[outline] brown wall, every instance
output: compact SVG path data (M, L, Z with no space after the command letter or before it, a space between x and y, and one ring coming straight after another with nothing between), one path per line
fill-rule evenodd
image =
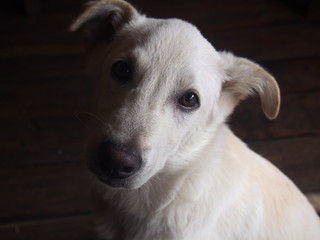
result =
M68 26L79 10L83 1L77 0L14 0L5 2L0 12L0 160L0 239L87 239L93 239L90 215L90 194L84 164L84 155L85 125L77 118L84 119L84 112L89 109L88 103L92 94L90 81L84 75L84 58L81 43L77 35L68 33ZM272 73L278 81L282 91L282 105L279 117L273 121L267 120L261 112L258 99L250 99L241 104L229 121L234 131L254 149L268 158L291 178L305 192L320 192L320 32L317 26L319 17L313 7L311 16L305 10L302 16L280 1L246 0L195 0L191 1L181 0L134 0L133 3L143 12L154 17L173 17L182 18L196 24L218 50L228 50L240 55L257 61Z

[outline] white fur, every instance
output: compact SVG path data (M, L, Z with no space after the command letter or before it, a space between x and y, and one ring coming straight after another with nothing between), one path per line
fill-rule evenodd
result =
M269 118L275 118L278 112L280 101L278 87L273 78L259 66L245 59L238 58L229 53L221 53L216 51L194 26L181 20L173 19L164 20L148 18L139 14L129 5L117 0L104 0L90 8L74 24L73 31L86 23L86 33L90 27L90 21L96 17L99 21L104 15L108 15L109 3L111 11L117 11L117 28L112 42L94 42L94 34L90 33L90 41L93 41L89 59L89 73L94 82L96 109L94 113L104 122L97 126L92 142L93 148L104 137L135 145L142 154L143 166L135 175L122 184L122 188L113 188L98 182L98 190L104 204L104 210L99 210L99 232L104 239L143 240L192 240L196 239L215 240L320 240L320 222L318 216L307 200L291 181L265 159L253 152L230 131L225 121L239 101L255 91L260 95L263 110ZM129 59L134 63L135 77L133 82L122 87L110 77L110 66L118 59ZM177 107L177 97L191 88L199 93L201 105L199 109L186 113ZM122 11L132 17L121 22ZM104 11L97 11L98 6ZM97 21L94 26L97 31Z

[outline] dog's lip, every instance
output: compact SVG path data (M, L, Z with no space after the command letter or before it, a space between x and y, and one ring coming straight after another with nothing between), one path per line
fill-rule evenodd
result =
M96 175L97 179L101 181L101 182L110 186L113 186L114 185L114 181L111 179L107 177L103 176Z
M112 175L108 176L107 174L100 172L98 168L94 165L88 165L88 168L91 173L93 173L98 180L107 185L113 187L126 187L134 175L124 179L113 178Z
M131 183L130 178L124 179L117 179L103 175L94 173L96 174L95 175L100 182L114 188L128 188L130 181Z
M94 164L88 164L87 166L90 172L93 173L96 178L103 183L110 186L116 185L114 183L115 181L111 178L105 174L104 174L98 170L98 167ZM117 180L120 181L121 181L121 179Z

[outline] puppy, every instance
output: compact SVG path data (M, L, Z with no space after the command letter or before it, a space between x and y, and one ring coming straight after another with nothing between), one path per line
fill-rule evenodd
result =
M246 59L237 57L229 53L216 51L192 24L176 19L153 19L140 14L127 2L119 0L103 0L89 4L87 9L71 26L72 31L83 30L89 52L88 72L92 79L95 93L95 114L101 121L92 129L93 135L89 166L98 179L99 193L102 197L105 209L99 211L99 231L103 239L142 240L314 240L320 240L320 221L315 211L303 195L291 181L265 159L252 151L231 132L225 121L238 103L252 93L260 95L262 110L269 119L275 119L279 110L280 96L277 84L273 77L258 65Z

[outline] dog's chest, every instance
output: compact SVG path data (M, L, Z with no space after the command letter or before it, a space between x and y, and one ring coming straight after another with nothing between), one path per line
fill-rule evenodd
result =
M155 225L147 221L138 221L130 222L132 221L127 221L123 223L128 225L124 226L124 230L121 234L123 240L148 240L152 239L157 240L166 239L170 240L172 239L176 239L170 231L170 230L166 224L161 224Z
M183 209L181 207L171 207L170 210L167 209L159 211L152 211L141 208L140 211L133 214L123 210L115 215L119 217L117 222L121 224L120 228L118 226L113 229L117 232L110 235L119 237L115 239L128 240L178 240L190 240L202 238L203 239L211 239L213 234L214 234L212 221L206 221L204 224L203 219L198 219L198 216L194 215L193 208ZM148 211L148 215L144 214Z

